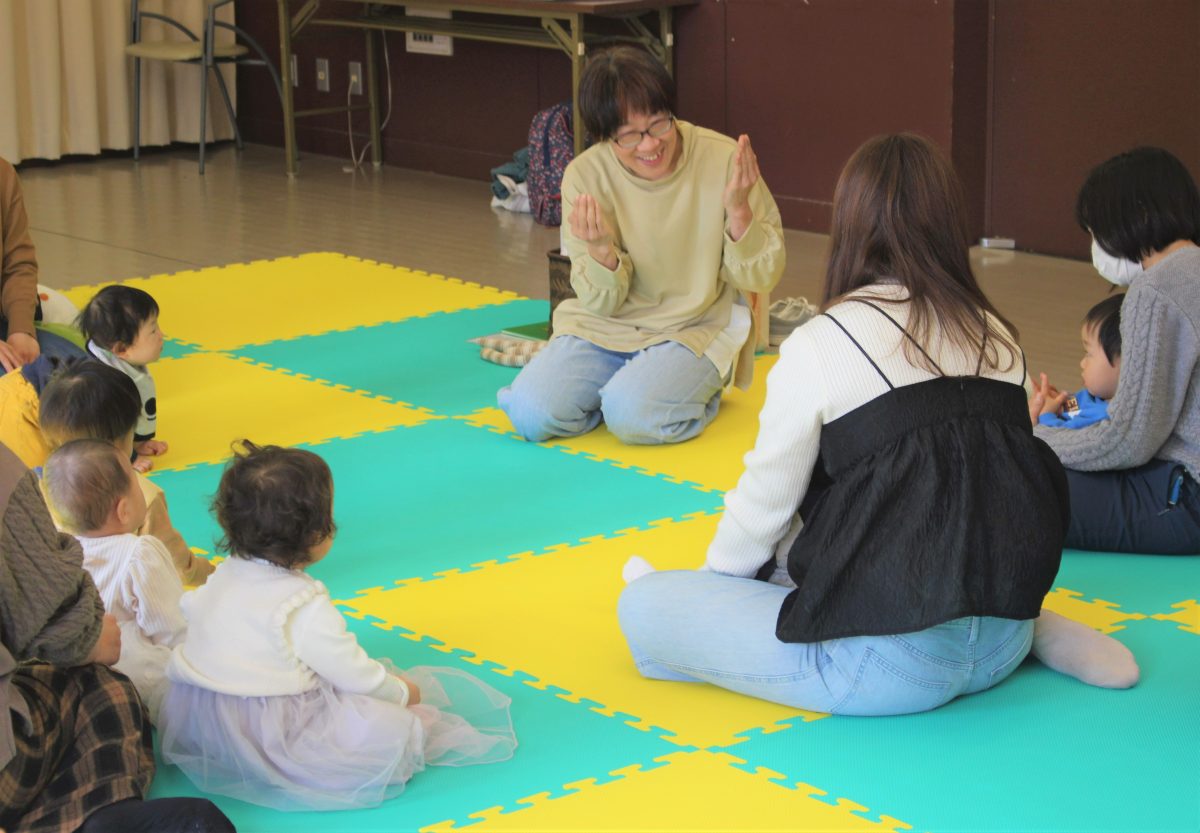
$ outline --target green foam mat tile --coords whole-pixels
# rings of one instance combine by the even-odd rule
[[[548,316],[548,305],[545,301],[515,300],[508,303],[430,315],[397,322],[240,348],[232,352],[247,358],[430,409],[448,415],[467,413],[496,404],[496,391],[511,382],[520,369],[496,365],[480,358],[480,346],[467,342],[470,338],[493,334],[509,324]]]
[[[1065,550],[1059,574],[1054,581],[1055,587],[1065,587],[1089,597],[1100,598],[1118,605],[1124,610],[1149,614],[1169,612],[1170,605],[1200,596],[1200,558],[1193,556],[1152,556]]]
[[[720,497],[660,478],[646,476],[538,445],[511,441],[455,420],[436,420],[411,428],[362,435],[310,446],[330,464],[335,482],[335,518],[340,529],[331,555],[313,568],[312,574],[326,583],[335,597],[413,577],[429,578],[442,571],[468,568],[477,563],[648,524],[655,520],[711,511],[721,506]],[[158,474],[153,479],[167,494],[172,520],[190,545],[211,551],[219,531],[207,510],[223,467],[209,465]]]
[[[197,352],[200,348],[189,343],[169,338],[165,338],[164,344],[160,359],[168,359],[181,358]]]
[[[836,717],[797,725],[769,734],[755,733],[726,751],[747,761],[746,768],[764,767],[782,773],[788,783],[802,782],[911,823],[918,830],[945,832],[1074,831],[1081,833],[1144,831],[1192,833],[1200,828],[1200,775],[1194,758],[1200,745],[1200,721],[1194,712],[1200,685],[1200,638],[1171,628],[1169,623],[1148,623],[1121,633],[1122,640],[1134,651],[1144,672],[1141,684],[1127,692],[1090,688],[1029,659],[997,688],[957,700],[931,713],[889,718]]]
[[[376,808],[355,811],[286,813],[218,796],[211,796],[242,833],[304,833],[308,831],[361,831],[367,833],[413,831],[453,819],[460,826],[472,823],[469,814],[499,805],[511,810],[521,809],[518,800],[539,793],[562,794],[564,784],[590,778],[605,780],[610,771],[638,763],[650,767],[654,758],[680,750],[677,746],[556,696],[553,691],[542,691],[525,684],[525,675],[504,676],[463,660],[459,655],[444,653],[425,643],[412,642],[395,632],[385,632],[366,623],[348,620],[365,650],[373,657],[388,657],[401,667],[425,665],[461,667],[513,699],[511,711],[519,745],[512,760],[495,764],[463,767],[431,767],[413,777],[403,794]],[[149,796],[202,795],[178,768],[161,764]]]

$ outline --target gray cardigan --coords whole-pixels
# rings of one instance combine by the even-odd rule
[[[1183,464],[1193,478],[1200,479],[1200,248],[1191,246],[1172,253],[1132,282],[1121,310],[1122,351],[1118,389],[1109,406],[1109,419],[1075,430],[1038,426],[1033,431],[1054,449],[1067,468],[1084,471],[1101,471],[1134,468],[1155,458]]]
[[[0,444],[0,770],[7,766],[16,752],[13,734],[15,720],[28,720],[28,708],[20,693],[11,686],[11,676],[20,661],[39,659],[61,667],[82,664],[98,641],[104,612],[103,604],[89,574],[83,569],[82,549],[74,537],[57,531],[42,498],[38,480],[9,449]]]

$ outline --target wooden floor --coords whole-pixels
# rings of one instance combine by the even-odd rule
[[[21,174],[44,284],[61,287],[319,251],[339,252],[508,289],[539,299],[548,296],[545,251],[557,246],[558,230],[539,226],[529,217],[490,208],[487,183],[393,168],[348,172],[345,160],[305,154],[299,176],[288,180],[281,149],[254,145],[239,154],[229,143],[212,148],[206,175],[198,175],[194,147],[150,152],[138,163],[122,157],[23,166]],[[974,250],[973,257],[981,283],[997,305],[1019,327],[1032,371],[1045,370],[1062,387],[1078,385],[1079,322],[1087,309],[1107,294],[1108,286],[1087,263],[1013,252]],[[788,267],[775,297],[797,295],[818,298],[827,236],[788,230]]]

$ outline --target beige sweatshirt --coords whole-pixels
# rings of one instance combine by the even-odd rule
[[[650,181],[633,175],[619,162],[610,142],[600,142],[579,155],[567,168],[563,180],[564,237],[572,265],[571,283],[578,297],[564,301],[555,309],[554,335],[574,335],[610,350],[630,353],[665,341],[676,341],[701,357],[728,324],[736,292],[767,293],[779,282],[786,261],[779,210],[761,178],[748,197],[755,218],[741,239],[735,242],[729,236],[723,198],[737,145],[734,139],[678,120],[682,150],[674,171],[662,180]],[[620,265],[612,272],[589,256],[585,243],[572,236],[566,217],[580,194],[593,195],[613,230]],[[739,386],[749,385],[755,339],[751,337],[741,350],[735,380]],[[730,368],[718,367],[723,376]]]

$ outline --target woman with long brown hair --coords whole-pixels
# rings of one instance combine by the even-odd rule
[[[949,163],[930,141],[904,133],[870,140],[851,157],[836,187],[823,313],[789,337],[769,378],[759,436],[711,544],[704,570],[651,573],[632,581],[621,598],[619,618],[641,673],[657,679],[701,680],[791,706],[844,714],[896,714],[928,710],[1002,682],[1030,652],[1041,603],[1057,572],[1067,520],[1067,488],[1061,465],[1047,446],[1032,436],[1023,385],[1027,374],[1014,329],[983,295],[971,271],[960,187]],[[1056,630],[1058,655],[1072,653],[1078,630]],[[1133,678],[1092,681],[1129,685]]]

